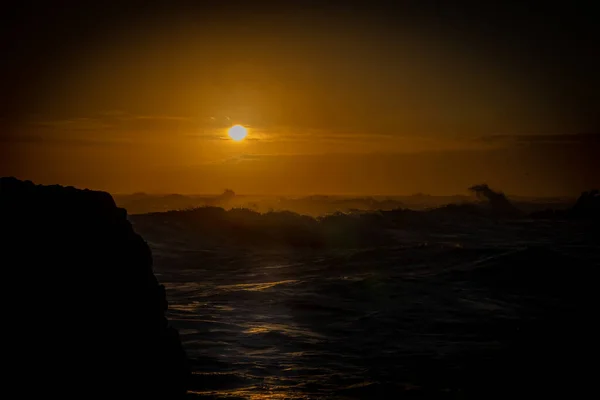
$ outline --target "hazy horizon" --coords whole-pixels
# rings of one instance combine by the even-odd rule
[[[235,193],[236,196],[242,197],[271,198],[276,197],[295,198],[300,199],[314,197],[349,198],[403,198],[425,196],[444,198],[449,197],[456,197],[475,198],[475,196],[467,191],[463,193],[433,194],[427,193],[411,193],[403,194],[399,193],[393,194],[379,193],[367,194],[345,193],[318,193],[296,194],[285,194],[275,193],[271,194],[257,193]],[[150,192],[139,191],[135,192],[108,192],[112,195],[121,197],[138,195],[155,196],[165,196],[176,195],[194,198],[210,198],[222,195],[223,191],[219,192],[193,193],[167,192]],[[576,199],[581,193],[571,195],[557,196],[529,196],[512,193],[507,193],[500,191],[509,197],[529,199]],[[90,189],[93,190],[101,190],[99,189]]]

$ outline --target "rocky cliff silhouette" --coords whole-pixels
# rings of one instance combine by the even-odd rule
[[[185,396],[189,372],[186,358],[176,330],[170,327],[165,315],[167,304],[164,286],[160,285],[153,273],[151,252],[147,244],[132,228],[124,209],[117,208],[111,196],[106,193],[59,186],[44,186],[9,178],[0,178],[0,230],[2,234],[2,252],[3,290],[5,297],[5,344],[12,350],[4,356],[5,367],[20,383],[20,391],[52,393],[64,398],[157,398],[173,399]]]
[[[588,191],[583,192],[578,199],[568,212],[572,217],[581,218],[592,218],[600,221],[600,191],[596,189]]]

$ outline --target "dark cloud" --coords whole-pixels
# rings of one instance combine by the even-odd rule
[[[525,143],[534,144],[538,143],[575,144],[596,145],[600,145],[600,134],[591,133],[589,134],[547,134],[513,135],[495,135],[484,137],[481,139],[486,142],[497,143]]]
[[[245,162],[249,162],[253,161],[264,160],[270,157],[269,155],[251,154],[243,154],[231,157],[216,162],[216,164],[239,164]],[[215,164],[214,162],[209,164]]]
[[[101,146],[112,146],[133,145],[133,142],[128,141],[109,139],[98,139],[83,137],[61,137],[54,135],[44,135],[22,134],[23,135],[11,136],[0,136],[0,144],[10,145],[17,144],[38,144],[61,145],[92,146],[92,147]]]
[[[112,112],[108,113],[98,113],[98,115],[87,117],[75,117],[63,119],[34,119],[29,122],[29,127],[36,129],[43,129],[60,134],[66,132],[86,131],[110,133],[112,131],[131,133],[162,133],[168,136],[177,133],[184,133],[196,131],[200,125],[192,119],[178,116],[156,115],[136,115],[123,112]]]

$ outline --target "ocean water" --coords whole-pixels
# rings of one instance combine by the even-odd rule
[[[530,375],[532,370],[542,373],[546,382],[556,377],[567,383],[577,373],[572,356],[575,347],[584,345],[590,304],[592,271],[600,265],[597,227],[585,221],[502,220],[462,215],[433,220],[423,213],[422,220],[389,223],[390,215],[366,231],[386,231],[371,241],[357,225],[338,221],[345,236],[332,246],[297,240],[270,247],[267,240],[254,240],[247,224],[223,229],[214,226],[224,222],[175,214],[150,214],[131,217],[136,230],[146,238],[152,248],[156,275],[167,288],[170,321],[178,330],[193,367],[189,397],[223,399],[391,398],[400,395],[410,398],[461,398],[466,395],[510,393],[522,387],[539,388],[540,383]]]

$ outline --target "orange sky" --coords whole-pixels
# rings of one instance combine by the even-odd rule
[[[584,66],[566,63],[552,67],[550,60],[571,58],[572,47],[538,46],[533,54],[529,45],[539,38],[528,27],[540,28],[537,20],[513,20],[518,33],[503,31],[504,20],[490,20],[499,27],[486,34],[486,24],[465,29],[468,13],[455,20],[450,13],[440,16],[427,10],[333,9],[223,8],[198,7],[190,9],[151,9],[141,13],[109,12],[93,17],[94,9],[79,10],[89,20],[56,14],[55,22],[44,21],[38,31],[23,33],[25,23],[9,27],[16,41],[14,62],[3,74],[15,73],[2,116],[2,175],[12,175],[42,183],[58,183],[122,192],[215,193],[229,187],[240,193],[289,194],[408,194],[416,192],[447,194],[464,192],[469,185],[484,181],[510,193],[533,195],[573,194],[598,184],[596,115],[588,86],[571,78]],[[248,138],[238,144],[226,138],[227,127],[239,123],[249,128]],[[580,37],[553,31],[540,36],[575,41]],[[592,53],[588,43],[577,42],[581,62]],[[43,37],[67,22],[67,28],[49,39]],[[38,21],[25,11],[21,18],[31,26]],[[19,40],[33,49],[30,55],[18,45]],[[80,37],[70,35],[75,29],[82,29]]]

